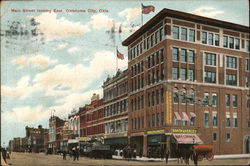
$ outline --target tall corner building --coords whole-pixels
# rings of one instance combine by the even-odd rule
[[[214,154],[233,154],[250,153],[250,112],[249,73],[250,69],[249,44],[249,27],[232,23],[167,9],[164,9],[156,15],[125,40],[121,43],[128,48],[128,83],[129,87],[128,92],[129,109],[128,116],[128,129],[129,143],[145,156],[155,157],[165,153],[167,148],[170,152],[171,156],[175,156],[176,152],[178,148],[187,148],[191,145],[196,144],[204,144],[213,145],[213,150]]]

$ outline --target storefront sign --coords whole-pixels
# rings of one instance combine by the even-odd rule
[[[137,133],[131,133],[130,136],[143,136],[144,134],[144,132],[141,132]]]
[[[147,134],[159,134],[164,133],[164,132],[163,128],[162,130],[157,130],[147,131]]]
[[[196,134],[197,132],[197,130],[191,129],[171,129],[171,132],[174,133],[185,133]]]
[[[78,137],[77,139],[80,141],[90,141],[92,139],[88,137]]]
[[[126,138],[127,134],[128,133],[121,133],[119,134],[113,134],[105,135],[104,137],[105,139],[108,138],[123,137],[125,136]]]
[[[170,91],[166,91],[165,96],[166,110],[166,117],[165,115],[166,123],[168,124],[172,124],[172,92]]]

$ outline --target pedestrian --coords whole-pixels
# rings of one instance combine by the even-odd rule
[[[166,150],[166,157],[165,155],[166,159],[166,164],[168,164],[169,152],[169,150]]]
[[[76,159],[79,160],[79,148],[77,148],[76,151]]]
[[[76,159],[76,151],[75,146],[73,149],[72,147],[72,153],[74,162]]]
[[[194,165],[197,166],[198,164],[198,155],[194,150],[193,155]]]
[[[64,149],[63,154],[63,160],[66,160],[66,151]]]

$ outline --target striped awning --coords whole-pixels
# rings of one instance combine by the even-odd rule
[[[177,120],[181,120],[181,117],[178,112],[174,112],[175,117]]]
[[[190,112],[191,117],[196,117],[196,114],[194,112]]]
[[[201,139],[195,134],[173,134],[174,137],[179,144],[201,144],[203,143]]]
[[[185,113],[187,112],[182,112],[183,118],[184,120],[189,121],[190,121],[190,120],[187,114]]]

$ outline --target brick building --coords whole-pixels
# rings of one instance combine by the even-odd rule
[[[44,136],[47,131],[48,133],[48,129],[43,128],[40,124],[38,127],[39,128],[30,127],[26,126],[26,137],[21,139],[22,144],[22,148],[31,152],[35,152],[37,153],[41,151],[44,151]]]
[[[110,144],[113,149],[122,149],[128,142],[127,132],[128,130],[128,101],[127,97],[128,91],[128,82],[127,78],[128,70],[122,71],[118,70],[115,76],[114,75],[111,79],[109,76],[103,84],[104,104],[104,121],[105,129],[104,140],[105,144]]]
[[[171,156],[175,156],[176,148],[184,148],[189,145],[202,143],[214,145],[214,154],[228,154],[249,153],[250,145],[250,114],[249,73],[250,69],[249,46],[249,27],[168,9],[163,9],[134,33],[125,40],[122,44],[128,47],[128,92],[129,109],[128,116],[129,131],[128,135],[130,144],[139,150],[143,149],[143,155],[157,156],[161,153],[165,153],[166,149],[170,150]]]

